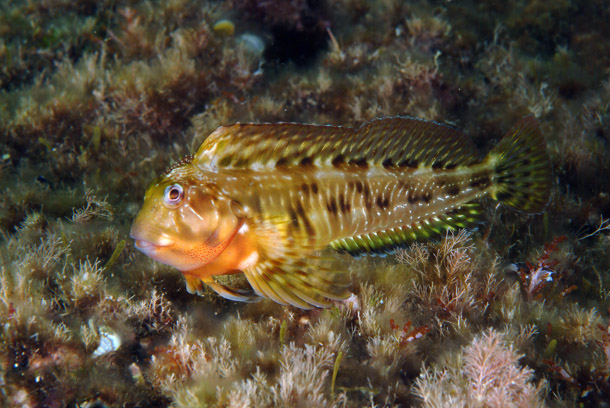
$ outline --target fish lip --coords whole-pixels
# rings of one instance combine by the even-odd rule
[[[134,243],[136,248],[141,251],[147,252],[148,251],[155,250],[155,249],[160,246],[154,244],[151,242],[144,240],[139,239],[135,239]]]
[[[135,247],[140,250],[144,250],[147,251],[170,246],[173,245],[173,241],[164,238],[160,240],[162,242],[154,242],[150,241],[140,238],[132,236],[135,242]]]
[[[174,245],[174,241],[163,234],[160,236],[155,236],[155,234],[147,234],[146,231],[135,229],[137,228],[133,228],[129,236],[134,240],[134,244],[136,248],[144,252],[153,251],[159,248],[168,247]]]

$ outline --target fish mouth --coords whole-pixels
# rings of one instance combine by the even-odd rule
[[[160,246],[148,241],[137,239],[135,241],[135,247],[139,250],[145,252],[149,252],[154,250]]]
[[[130,235],[131,238],[134,239],[134,244],[137,249],[145,253],[150,253],[155,251],[160,248],[168,247],[174,244],[174,240],[163,235],[153,234],[149,233],[145,230],[137,228],[132,228]]]
[[[131,237],[134,239],[136,248],[141,249],[151,249],[170,246],[174,244],[173,240],[166,238],[162,237],[155,240],[154,242],[134,236]]]
[[[164,240],[162,243],[152,242],[142,239],[134,239],[134,245],[136,249],[137,249],[146,255],[154,258],[155,260],[158,255],[159,250],[172,246],[174,242],[169,242],[169,240]]]

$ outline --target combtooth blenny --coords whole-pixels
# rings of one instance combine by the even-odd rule
[[[541,212],[548,201],[552,172],[542,136],[535,118],[526,117],[514,126],[485,158],[481,159],[472,141],[462,133],[444,125],[406,117],[393,117],[374,120],[357,128],[286,123],[270,124],[238,124],[220,127],[206,138],[194,156],[183,159],[150,184],[146,192],[143,205],[132,226],[131,235],[137,248],[155,260],[176,267],[185,275],[188,292],[202,293],[204,282],[224,298],[241,301],[253,301],[262,297],[301,308],[326,307],[349,294],[345,274],[325,267],[317,261],[316,252],[328,246],[353,255],[389,253],[399,247],[440,234],[447,230],[466,227],[476,222],[482,212],[481,199],[488,196],[509,207],[529,213]],[[235,289],[216,282],[213,276],[243,272],[252,290]]]

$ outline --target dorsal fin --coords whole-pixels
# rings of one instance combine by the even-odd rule
[[[472,141],[462,133],[445,125],[406,117],[389,117],[368,122],[356,129],[346,127],[309,125],[290,123],[266,124],[237,124],[218,128],[203,142],[194,157],[193,163],[199,166],[214,168],[265,168],[303,166],[314,165],[318,166],[350,164],[356,165],[425,167],[446,168],[472,164],[478,160],[478,154]]]

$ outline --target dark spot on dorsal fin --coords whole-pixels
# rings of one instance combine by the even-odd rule
[[[302,166],[309,166],[313,164],[313,159],[310,157],[303,157],[305,158],[301,159],[300,164]]]
[[[393,167],[393,162],[391,158],[387,158],[389,159],[385,159],[382,163],[383,167],[387,168],[392,167]]]
[[[230,156],[225,156],[220,159],[219,162],[218,161],[220,167],[228,167],[231,165],[232,161],[232,157]]]
[[[432,169],[436,170],[441,169],[444,167],[442,162],[440,161],[435,161],[432,165]]]
[[[449,164],[445,164],[444,168],[447,170],[455,169],[457,166],[457,164],[455,163],[447,163]]]
[[[288,160],[287,159],[286,157],[280,157],[277,161],[276,163],[276,167],[281,167],[286,165]]]
[[[356,158],[349,161],[349,164],[361,167],[367,167],[368,165],[366,158],[362,157],[360,158]]]
[[[332,165],[336,167],[341,165],[345,162],[345,158],[344,155],[340,154],[339,153],[332,161]]]
[[[314,194],[317,194],[319,190],[318,187],[317,182],[316,184],[315,182],[311,184],[311,189]]]
[[[233,167],[238,168],[244,168],[248,167],[249,163],[249,162],[248,158],[243,157],[239,157],[232,165]]]

